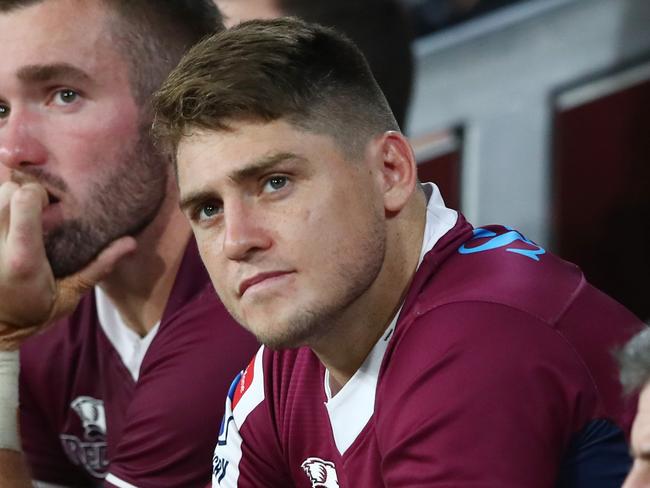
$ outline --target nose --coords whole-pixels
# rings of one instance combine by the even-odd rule
[[[272,240],[267,228],[266,228],[263,216],[254,207],[254,202],[236,202],[224,207],[224,220],[225,230],[223,246],[224,253],[228,259],[238,261],[248,259],[257,252],[267,249],[272,246]]]
[[[47,158],[47,151],[38,136],[38,122],[36,118],[25,112],[21,112],[14,110],[8,116],[0,126],[0,163],[5,167],[11,169],[23,169],[28,166],[39,165],[44,164]]]

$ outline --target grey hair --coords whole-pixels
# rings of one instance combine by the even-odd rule
[[[644,385],[650,381],[650,328],[645,328],[631,339],[621,350],[616,353],[620,367],[620,380],[626,393],[630,393],[641,389]]]

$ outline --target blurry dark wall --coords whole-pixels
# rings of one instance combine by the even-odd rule
[[[561,256],[580,265],[589,280],[629,308],[645,321],[650,317],[650,78],[567,110],[559,110],[555,116],[554,181],[555,194],[554,207],[554,228],[557,250]]]

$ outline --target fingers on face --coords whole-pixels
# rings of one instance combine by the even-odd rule
[[[10,258],[9,265],[13,268],[9,271],[18,275],[29,273],[32,267],[39,265],[45,257],[45,253],[42,235],[42,207],[47,204],[47,195],[44,189],[38,184],[29,183],[15,189],[10,196],[8,229],[3,253]]]
[[[9,225],[10,205],[11,197],[19,187],[19,185],[13,182],[7,182],[0,185],[0,227],[6,231]]]

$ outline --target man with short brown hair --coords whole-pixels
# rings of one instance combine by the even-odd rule
[[[292,19],[247,22],[196,45],[172,73],[155,98],[156,131],[175,156],[181,203],[217,292],[233,316],[265,344],[231,388],[214,457],[213,486],[377,487],[386,486],[541,488],[578,486],[618,488],[628,468],[625,414],[610,349],[623,343],[640,324],[628,311],[589,285],[578,268],[557,258],[513,229],[497,225],[474,229],[457,211],[447,208],[434,184],[419,185],[413,154],[360,52],[350,41],[331,30]]]

